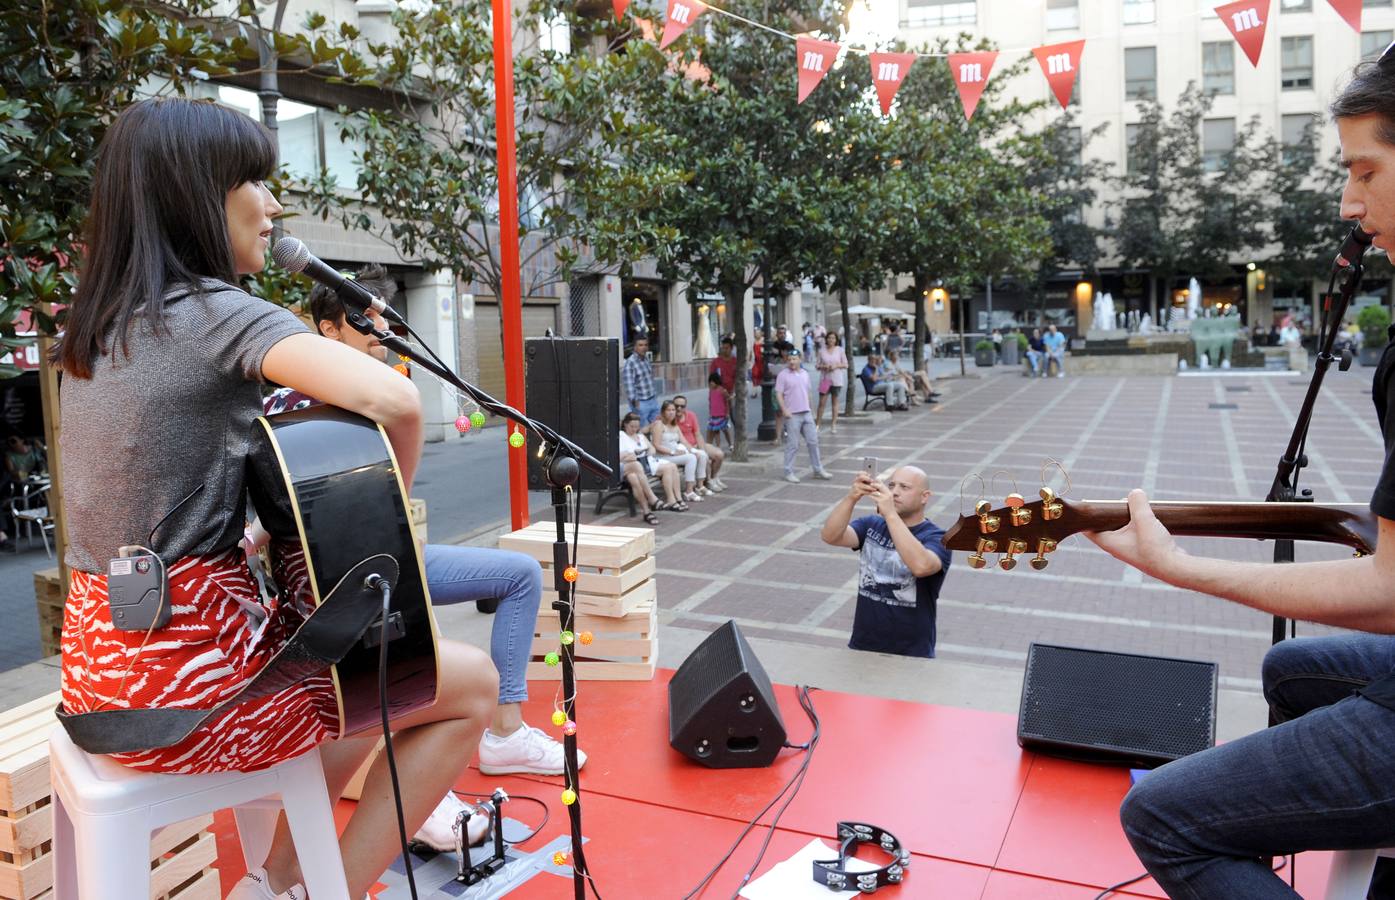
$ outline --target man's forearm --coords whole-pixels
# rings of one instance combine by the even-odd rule
[[[849,524],[857,499],[846,495],[832,509],[821,531],[821,538],[825,543],[834,544],[844,535]]]
[[[926,577],[934,574],[942,568],[942,563],[937,555],[928,550],[911,532],[899,516],[885,518],[888,532],[901,559],[917,577]]]

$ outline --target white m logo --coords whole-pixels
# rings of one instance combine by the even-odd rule
[[[682,24],[688,24],[692,8],[680,3],[674,6],[672,17],[674,20]]]
[[[810,51],[806,51],[800,68],[816,72],[823,71],[824,65],[824,58],[822,54]]]
[[[980,63],[969,63],[967,64],[961,64],[959,68],[959,79],[960,83],[977,82],[982,81],[982,67]]]
[[[1258,27],[1263,23],[1259,18],[1257,10],[1253,8],[1248,8],[1232,14],[1233,28],[1236,33]]]
[[[893,81],[899,79],[899,64],[895,63],[883,62],[879,64],[876,80],[881,81]]]
[[[1049,75],[1071,72],[1072,70],[1070,55],[1066,53],[1064,53],[1047,56],[1047,71]]]

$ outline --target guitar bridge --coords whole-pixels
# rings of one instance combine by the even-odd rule
[[[381,642],[383,627],[383,621],[381,615],[371,624],[365,633],[362,642],[365,648],[377,647]],[[401,612],[391,612],[388,617],[388,641],[400,639],[406,635],[406,629]]]

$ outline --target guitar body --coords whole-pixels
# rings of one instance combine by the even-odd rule
[[[429,601],[423,560],[412,530],[409,510],[395,458],[383,430],[369,419],[331,406],[322,405],[255,420],[249,453],[248,491],[261,524],[276,539],[297,539],[303,545],[314,603],[317,607],[350,570],[367,558],[383,553],[396,559],[400,576],[392,594],[390,623],[396,636],[389,639],[387,670],[389,714],[393,718],[433,704],[438,684],[436,626]],[[381,727],[379,696],[379,624],[375,624],[332,669],[342,737]]]

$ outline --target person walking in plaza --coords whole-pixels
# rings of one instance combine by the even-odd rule
[[[836,433],[839,408],[839,398],[846,386],[848,360],[836,333],[826,332],[823,345],[817,349],[816,368],[820,372],[819,389],[819,402],[815,419],[816,428],[821,425],[825,402],[829,404],[831,417],[830,432]]]
[[[1344,633],[1283,640],[1268,649],[1261,668],[1262,690],[1276,725],[1183,758],[1152,771],[1131,789],[1120,808],[1123,831],[1151,876],[1171,898],[1291,898],[1297,896],[1269,859],[1308,850],[1375,849],[1395,845],[1395,630],[1395,344],[1386,345],[1373,379],[1372,397],[1386,455],[1368,504],[1379,529],[1373,555],[1280,565],[1206,558],[1179,547],[1138,489],[1128,495],[1129,524],[1115,531],[1087,534],[1102,549],[1145,574],[1186,590],[1206,593],[1271,615],[1347,629]],[[1373,248],[1395,253],[1395,53],[1389,50],[1375,62],[1362,63],[1331,105],[1347,175],[1339,212],[1373,237]],[[1392,860],[1381,858],[1368,897],[1395,897]]]
[[[696,413],[689,409],[686,395],[677,395],[673,399],[678,426],[684,442],[698,452],[705,454],[707,458],[705,477],[699,484],[712,493],[719,493],[725,490],[725,485],[721,483],[717,476],[725,457],[722,449],[704,442]]]
[[[800,352],[794,348],[785,355],[786,364],[777,377],[774,394],[776,405],[785,418],[784,458],[785,480],[797,484],[800,480],[793,470],[801,435],[805,443],[815,478],[827,480],[833,477],[824,469],[820,460],[817,428],[814,423],[810,402],[810,386],[808,374],[802,367]]]
[[[1047,325],[1047,331],[1042,340],[1046,355],[1043,367],[1043,377],[1049,376],[1051,363],[1056,362],[1056,378],[1064,377],[1064,363],[1066,340],[1065,335],[1058,331],[1056,324],[1052,323]]]
[[[1034,328],[1032,334],[1028,340],[1027,358],[1029,363],[1031,377],[1045,376],[1045,368],[1046,348],[1040,328]]]
[[[702,484],[706,477],[708,458],[704,451],[687,443],[677,423],[677,412],[674,400],[663,401],[659,418],[650,424],[649,437],[658,455],[683,469],[684,499],[691,503],[700,502],[709,492]]]
[[[931,493],[925,472],[909,465],[894,469],[884,484],[863,471],[856,475],[846,496],[835,505],[821,529],[821,539],[829,545],[851,548],[859,553],[859,582],[854,622],[848,646],[852,649],[931,658],[935,656],[937,598],[952,556],[943,544],[944,532],[924,516]],[[852,512],[862,498],[872,499],[877,513],[852,520]]]
[[[627,357],[622,368],[622,377],[630,410],[638,414],[643,425],[647,426],[658,417],[660,409],[653,376],[652,365],[648,357],[649,343],[647,338],[642,337],[635,339],[631,355]]]

